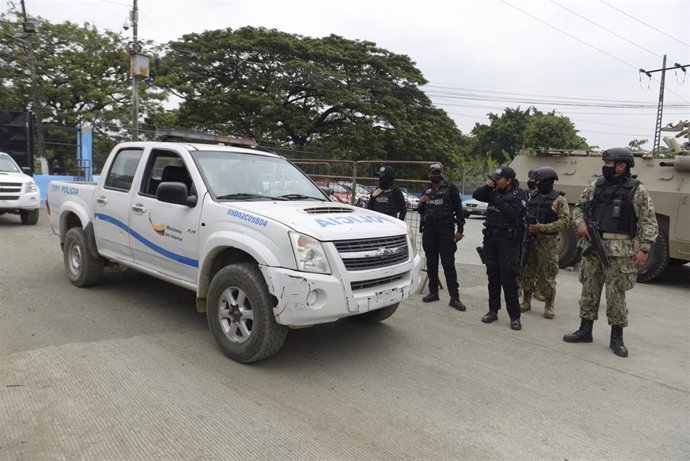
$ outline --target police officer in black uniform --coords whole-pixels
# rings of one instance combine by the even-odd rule
[[[393,168],[389,166],[382,166],[377,173],[379,180],[379,187],[373,191],[367,204],[367,208],[399,219],[404,222],[407,210],[405,197],[400,189],[393,186],[395,178],[395,173]]]
[[[442,164],[434,163],[429,166],[429,177],[431,181],[431,185],[420,198],[420,202],[418,210],[422,218],[423,237],[422,241],[427,261],[427,272],[429,283],[429,294],[422,298],[423,302],[439,301],[438,287],[439,283],[438,269],[439,255],[442,264],[450,298],[449,306],[461,311],[465,311],[466,307],[459,299],[459,287],[455,265],[455,253],[457,249],[457,241],[462,240],[465,221],[459,192],[456,186],[444,180],[442,174]]]
[[[488,203],[487,216],[485,223],[483,249],[488,279],[489,303],[489,312],[482,317],[482,323],[490,323],[497,320],[501,305],[500,296],[502,287],[511,323],[511,328],[516,331],[521,329],[517,278],[520,271],[520,252],[525,230],[527,202],[528,198],[526,191],[520,189],[514,170],[508,167],[500,167],[490,176],[485,185],[477,189],[473,194],[474,199]]]

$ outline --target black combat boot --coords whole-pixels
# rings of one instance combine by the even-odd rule
[[[458,296],[451,297],[449,305],[449,306],[457,310],[462,311],[466,311],[466,307],[461,301]]]
[[[610,347],[617,356],[622,357],[628,357],[628,351],[623,341],[623,326],[611,326],[611,332]]]
[[[497,311],[490,310],[490,311],[481,318],[481,322],[484,323],[491,323],[497,320],[498,318]]]
[[[593,320],[589,320],[582,318],[580,328],[576,331],[570,334],[563,335],[563,341],[571,343],[588,342],[593,342],[592,334]]]
[[[430,293],[422,298],[422,301],[425,303],[433,302],[434,301],[438,301],[440,298],[438,292],[430,292]]]

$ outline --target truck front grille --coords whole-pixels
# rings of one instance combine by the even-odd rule
[[[387,284],[395,282],[403,278],[403,274],[398,274],[398,275],[377,279],[356,282],[352,282],[351,285],[352,290],[355,291],[370,288]]]
[[[0,182],[0,193],[21,193],[22,183]]]
[[[0,200],[19,200],[20,197],[18,196],[0,195]]]
[[[409,252],[406,235],[401,235],[392,237],[338,241],[334,243],[347,269],[352,271],[373,269],[395,265],[404,262],[408,260]]]

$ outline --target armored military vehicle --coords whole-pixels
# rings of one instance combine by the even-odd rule
[[[679,132],[674,137],[663,137],[674,157],[666,159],[654,158],[650,154],[636,153],[635,168],[631,171],[647,188],[652,198],[659,226],[659,235],[650,252],[647,264],[638,271],[638,281],[643,282],[649,281],[661,274],[668,264],[686,264],[690,258],[690,122],[683,122],[663,128],[662,131]],[[551,166],[558,172],[559,180],[556,184],[556,188],[564,192],[571,209],[575,204],[586,186],[601,175],[601,153],[596,151],[572,150],[548,150],[532,152],[521,151],[510,164],[517,174],[519,180],[525,185],[529,171],[541,166]],[[570,227],[561,232],[559,240],[559,267],[564,268],[576,264],[580,257],[575,226],[571,223]]]

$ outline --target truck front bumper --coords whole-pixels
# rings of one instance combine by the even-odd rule
[[[296,327],[332,322],[344,317],[355,315],[382,308],[401,302],[417,291],[420,282],[421,258],[418,254],[410,261],[394,266],[374,270],[355,272],[346,272],[342,277],[332,274],[320,274],[308,273],[282,268],[262,266],[261,269],[270,291],[277,298],[278,303],[274,310],[276,320],[278,324]]]
[[[32,210],[40,208],[40,192],[33,192],[31,193],[23,193],[17,196],[14,194],[2,194],[0,197],[0,211],[4,211],[9,210],[13,211],[24,210]],[[8,197],[12,196],[12,198],[2,198],[6,196]]]

